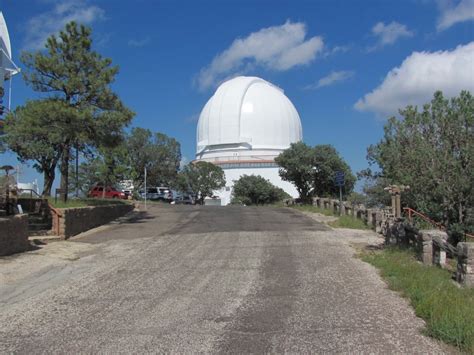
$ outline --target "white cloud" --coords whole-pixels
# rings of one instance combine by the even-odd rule
[[[150,37],[144,37],[146,38],[138,39],[131,39],[128,41],[128,45],[132,47],[142,47],[150,43],[151,39]]]
[[[354,72],[352,71],[333,71],[326,76],[318,80],[318,82],[314,84],[306,86],[305,89],[316,89],[332,85],[349,79],[354,76]]]
[[[340,46],[336,46],[332,48],[329,52],[330,54],[345,53],[349,51],[351,47],[350,45],[342,45]]]
[[[362,111],[371,111],[383,116],[396,114],[400,108],[410,105],[423,105],[431,100],[435,91],[440,90],[448,97],[457,96],[461,90],[469,90],[474,93],[474,67],[473,63],[474,53],[474,41],[466,45],[461,45],[451,51],[423,52],[415,52],[405,59],[400,67],[396,67],[389,72],[380,86],[356,102],[355,109]]]
[[[99,7],[92,5],[88,5],[86,1],[80,0],[66,0],[64,1],[53,1],[54,5],[52,9],[32,17],[25,26],[25,32],[24,49],[31,50],[37,50],[43,48],[48,37],[52,34],[59,32],[68,22],[73,21],[83,24],[90,24],[104,17],[104,11]]]
[[[305,24],[301,23],[293,23],[289,21],[280,26],[276,26],[265,28],[251,34],[244,38],[234,40],[230,47],[217,55],[209,65],[201,70],[197,78],[197,84],[199,89],[203,90],[213,86],[227,77],[232,77],[238,72],[246,72],[255,66],[261,66],[272,70],[283,71],[287,70],[299,65],[307,64],[314,60],[317,54],[321,52],[324,46],[322,38],[317,36],[306,39],[307,30]]]
[[[458,23],[470,20],[474,20],[474,0],[461,0],[457,2],[456,6],[452,0],[444,1],[438,0],[439,9],[441,13],[437,23],[437,30],[442,31]]]
[[[378,38],[378,45],[381,46],[392,44],[396,42],[399,39],[403,37],[412,37],[414,32],[409,31],[407,26],[394,21],[386,25],[382,22],[378,22],[372,29],[372,34]]]

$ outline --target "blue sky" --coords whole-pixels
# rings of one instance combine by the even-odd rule
[[[21,67],[19,56],[22,50],[39,50],[47,36],[58,31],[67,21],[74,19],[93,27],[94,48],[120,66],[120,72],[113,88],[136,114],[132,125],[162,132],[179,140],[182,146],[182,155],[192,161],[195,150],[195,127],[201,109],[221,81],[239,74],[259,76],[281,87],[293,102],[301,117],[305,142],[309,144],[333,144],[355,171],[366,168],[366,147],[381,139],[384,120],[406,104],[420,104],[429,100],[435,90],[442,89],[448,96],[458,94],[461,89],[474,90],[474,0],[325,1],[231,0],[224,1],[78,0],[1,0],[0,5],[9,27],[14,62]],[[39,96],[26,86],[19,75],[13,79],[12,108]],[[31,168],[23,166],[22,182],[41,177]],[[17,164],[15,155],[8,153],[0,156],[1,164]]]

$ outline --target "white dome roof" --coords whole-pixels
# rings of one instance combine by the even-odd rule
[[[294,106],[281,89],[262,79],[255,77],[246,77],[240,76],[225,82],[219,86],[215,93],[206,104],[201,112],[197,128],[197,154],[210,149],[215,150],[220,147],[239,146],[254,149],[286,149],[292,143],[302,140],[302,128],[300,118]]]

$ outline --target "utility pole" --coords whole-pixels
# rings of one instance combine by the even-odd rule
[[[76,194],[76,198],[80,197],[79,196],[79,181],[78,174],[79,156],[79,152],[78,145],[76,142],[76,147],[75,172],[75,176]]]
[[[342,196],[342,188],[345,184],[345,173],[342,171],[336,171],[335,178],[335,183],[339,188],[339,214],[341,217],[342,213],[342,203],[343,205]]]
[[[145,203],[145,211],[147,208],[147,169],[145,165],[144,172],[144,187]]]

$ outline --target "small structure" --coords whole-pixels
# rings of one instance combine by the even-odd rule
[[[399,185],[389,185],[389,186],[383,189],[387,191],[391,194],[393,215],[396,219],[401,217],[401,192],[402,192],[411,188],[409,186]]]

